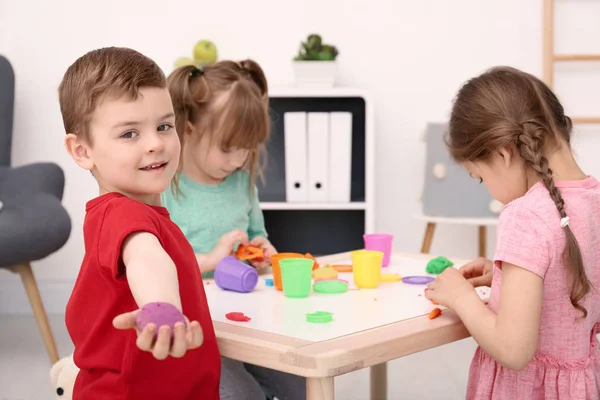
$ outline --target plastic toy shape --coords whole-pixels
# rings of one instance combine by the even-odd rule
[[[312,275],[313,279],[318,280],[330,279],[334,279],[338,277],[338,271],[329,265],[326,265],[321,268],[315,269],[312,271]]]
[[[254,260],[259,262],[264,260],[264,249],[254,246],[245,246],[240,244],[236,252],[236,257],[241,260]]]
[[[442,310],[440,308],[434,308],[429,314],[429,319],[432,319],[437,318],[440,314],[441,316]]]
[[[393,273],[382,273],[381,276],[381,282],[396,282],[401,280],[402,278],[399,274]]]
[[[315,312],[310,314],[306,314],[306,316],[307,322],[316,323],[327,323],[332,321],[333,319],[333,315],[331,312],[321,311],[317,311]]]
[[[244,313],[240,312],[231,312],[226,314],[226,318],[233,321],[242,322],[246,322],[251,320],[251,318],[244,315]]]
[[[332,268],[333,268],[339,272],[345,272],[349,273],[353,272],[353,266],[349,264],[341,264],[337,265],[333,265]]]
[[[324,280],[313,283],[313,290],[318,293],[331,294],[336,294],[345,293],[348,289],[348,283],[342,280],[331,279],[333,280]]]
[[[425,285],[435,280],[435,278],[427,276],[408,276],[403,278],[402,277],[402,282],[408,284],[421,285]]]

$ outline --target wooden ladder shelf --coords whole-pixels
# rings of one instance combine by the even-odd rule
[[[550,88],[553,88],[554,82],[554,64],[557,62],[571,62],[600,61],[600,54],[555,54],[554,49],[554,0],[544,0],[543,21],[544,40],[543,45],[543,79]],[[574,124],[600,124],[600,116],[596,117],[591,116],[583,117],[576,117],[571,117]]]

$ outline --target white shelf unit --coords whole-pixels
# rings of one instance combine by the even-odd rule
[[[367,203],[365,202],[334,203],[301,203],[279,202],[261,202],[261,210],[367,210]]]
[[[275,86],[269,88],[269,97],[272,98],[335,98],[354,97],[363,98],[372,111],[372,101],[370,95],[365,91],[361,89],[352,87],[313,88],[307,88],[288,86]]]
[[[360,159],[359,164],[364,164],[364,172],[359,165],[352,168],[359,169],[360,180],[352,179],[352,201],[347,203],[331,202],[287,202],[285,198],[285,189],[282,193],[280,182],[276,183],[278,193],[273,195],[273,179],[269,180],[269,168],[283,170],[285,163],[280,159],[274,163],[270,162],[271,155],[267,151],[267,179],[263,188],[259,187],[262,208],[268,230],[272,231],[274,224],[276,232],[283,232],[287,229],[302,230],[303,236],[294,231],[296,241],[309,236],[311,228],[315,235],[335,235],[337,242],[336,250],[345,243],[353,247],[362,241],[362,234],[375,232],[374,206],[375,202],[375,154],[374,107],[371,95],[360,89],[347,87],[319,88],[273,87],[269,92],[271,107],[274,119],[282,119],[284,111],[351,111],[354,119],[358,117],[359,130],[353,129],[353,160],[358,153]],[[275,153],[281,153],[282,138],[273,138],[278,144]],[[285,246],[281,251],[300,251],[290,246]],[[273,135],[282,135],[281,129],[274,129]],[[283,174],[279,171],[273,172],[279,180]],[[263,195],[265,191],[270,194],[266,200]],[[357,238],[359,226],[360,223],[360,237]],[[353,128],[357,127],[353,121]],[[312,238],[316,242],[320,239]],[[327,238],[323,237],[321,242]]]

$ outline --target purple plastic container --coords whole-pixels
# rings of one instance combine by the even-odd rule
[[[258,280],[258,274],[255,269],[238,260],[232,256],[227,256],[220,261],[216,268],[214,275],[215,282],[218,287],[222,289],[245,293],[252,291],[256,287]]]

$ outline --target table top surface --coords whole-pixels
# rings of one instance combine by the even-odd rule
[[[269,274],[261,276],[256,288],[251,293],[241,293],[222,290],[214,284],[204,285],[210,307],[213,321],[240,325],[257,330],[303,340],[317,342],[329,340],[390,324],[407,320],[429,314],[435,306],[423,295],[426,285],[407,284],[401,281],[382,283],[375,289],[358,289],[353,282],[353,273],[338,273],[338,279],[346,280],[349,284],[349,291],[339,294],[325,294],[312,291],[307,298],[289,298],[272,286],[266,286],[265,279],[273,276]],[[427,274],[425,270],[428,258],[396,254],[392,258],[389,266],[382,268],[382,273],[397,274],[402,277],[413,276],[436,276]],[[317,311],[325,311],[333,313],[333,321],[329,323],[308,323],[305,315]],[[234,311],[243,313],[252,319],[247,322],[235,322],[227,319],[226,314]],[[338,264],[352,264],[351,259],[340,257]],[[480,289],[480,296],[486,296],[490,290]]]
[[[300,299],[287,298],[282,292],[265,285],[265,278],[270,278],[271,274],[262,274],[256,289],[249,293],[238,293],[221,290],[211,281],[206,281],[205,288],[221,352],[224,356],[303,376],[321,377],[338,375],[442,344],[468,337],[468,333],[455,314],[449,310],[445,310],[440,317],[430,321],[427,315],[434,307],[423,295],[425,285],[411,285],[401,282],[382,283],[377,289],[356,289],[351,273],[340,273],[338,278],[350,282],[350,290],[342,294],[323,294],[311,292],[308,298]],[[393,252],[390,265],[383,272],[396,273],[402,276],[425,275],[426,264],[434,256]],[[305,314],[316,311],[328,311],[333,313],[333,321],[325,324],[308,323]],[[349,252],[318,258],[319,264],[351,264]],[[246,322],[236,322],[226,319],[225,314],[234,311],[242,312],[252,320]],[[489,288],[477,288],[482,300],[487,300],[490,293]],[[467,261],[453,260],[457,268]]]

